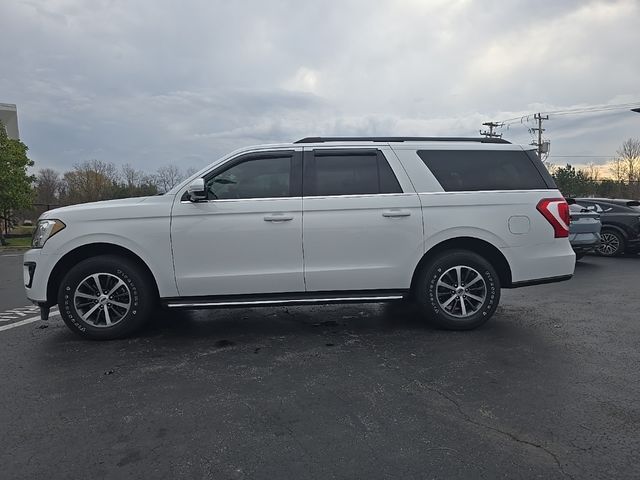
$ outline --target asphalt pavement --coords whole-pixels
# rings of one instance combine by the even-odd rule
[[[36,314],[1,316],[0,347],[0,479],[249,478],[253,479],[402,478],[575,478],[639,478],[640,466],[640,256],[611,259],[588,257],[579,263],[572,281],[503,292],[502,305],[488,325],[471,332],[445,332],[428,327],[409,307],[398,305],[356,305],[321,307],[265,308],[188,312],[159,312],[150,328],[133,338],[109,342],[84,341],[68,331],[57,315],[47,322],[18,323]],[[22,291],[21,257],[0,257],[0,313],[29,305]]]

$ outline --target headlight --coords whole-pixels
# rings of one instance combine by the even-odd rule
[[[50,219],[45,220],[39,220],[38,222],[32,238],[32,248],[42,248],[48,239],[55,234],[65,228],[66,225],[61,220]]]

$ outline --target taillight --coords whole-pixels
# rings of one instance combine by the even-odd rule
[[[536,208],[552,226],[554,230],[554,238],[566,238],[569,234],[569,226],[570,220],[569,207],[566,201],[562,198],[547,198],[539,201]]]

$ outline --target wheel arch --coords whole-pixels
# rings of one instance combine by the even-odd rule
[[[479,255],[486,259],[496,270],[502,288],[509,288],[512,283],[512,274],[510,266],[506,258],[498,248],[485,240],[473,237],[462,236],[445,240],[435,245],[426,252],[420,260],[414,271],[411,282],[411,292],[413,292],[419,273],[428,262],[435,258],[441,253],[448,250],[465,250],[470,251]]]
[[[601,228],[601,232],[606,230],[610,230],[614,231],[622,236],[625,241],[628,239],[628,232],[622,227],[616,224],[606,223],[607,224],[602,224]]]
[[[156,296],[159,296],[159,291],[157,283],[148,265],[136,254],[127,248],[117,245],[109,243],[100,242],[82,245],[70,251],[60,258],[53,269],[47,284],[47,304],[51,306],[56,304],[59,286],[65,273],[76,264],[86,259],[100,255],[116,255],[124,257],[132,261],[138,265],[150,279],[152,283],[152,287]]]

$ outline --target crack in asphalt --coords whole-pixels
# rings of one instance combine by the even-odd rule
[[[417,384],[424,388],[437,394],[455,406],[458,411],[467,422],[482,428],[490,430],[499,433],[513,441],[539,449],[543,451],[553,459],[561,473],[567,478],[574,480],[575,479],[570,473],[566,472],[557,455],[553,452],[544,446],[530,441],[521,439],[514,434],[489,425],[484,424],[473,419],[470,415],[465,412],[457,401],[448,395],[438,389],[416,381]]]

